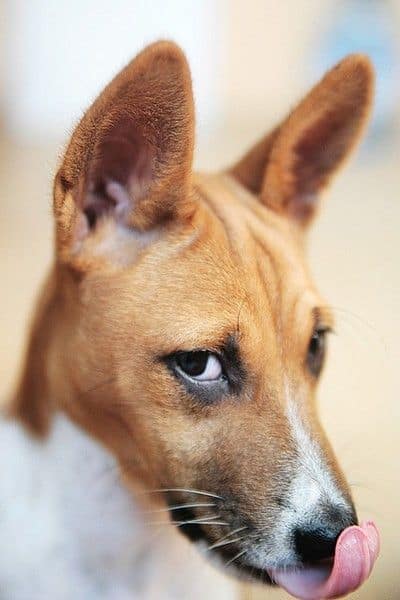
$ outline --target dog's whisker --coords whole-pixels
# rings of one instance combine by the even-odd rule
[[[274,575],[272,574],[274,573],[270,573],[269,576],[271,580],[271,582],[275,585],[277,585],[277,582]]]
[[[379,331],[375,325],[364,317],[358,314],[351,310],[346,308],[333,305],[331,305],[327,307],[333,312],[340,313],[353,319],[359,323],[366,327],[371,331],[379,335]]]
[[[169,525],[171,524],[179,527],[187,525],[197,524],[202,525],[212,525],[225,526],[229,526],[229,523],[223,521],[205,520],[197,520],[179,521],[167,521],[153,522],[151,521],[146,524],[151,525],[157,525],[155,526],[164,525]]]
[[[190,504],[184,504],[176,505],[168,507],[146,511],[144,511],[144,514],[150,514],[166,512],[190,508],[207,507],[212,507],[216,506],[215,503],[194,503]]]
[[[207,521],[197,520],[194,520],[190,521],[178,522],[178,525],[181,526],[193,524],[210,525],[229,526],[229,523],[222,521]]]
[[[204,520],[209,520],[217,519],[221,518],[221,515],[217,514],[219,515],[208,514],[210,515],[203,515],[203,516],[192,519],[179,520],[179,517],[177,516],[179,521],[183,523],[183,522],[188,523],[195,523],[200,522]]]
[[[206,520],[220,519],[221,517],[221,515],[217,514],[219,515],[205,515],[201,517],[198,517],[194,519],[186,519],[185,522],[192,523],[198,523],[203,521]]]
[[[247,529],[247,526],[242,526],[236,529],[235,529],[227,534],[221,538],[220,538],[214,543],[218,543],[222,542],[233,535],[237,534],[245,529]]]
[[[245,536],[235,538],[226,540],[226,541],[217,542],[208,547],[207,550],[210,551],[233,543],[241,540],[244,539]]]
[[[148,523],[153,524],[166,524],[171,523],[176,525],[181,524],[196,524],[196,523],[200,524],[205,521],[214,523],[218,521],[215,520],[222,518],[220,514],[207,514],[197,518],[180,520],[178,519],[175,521],[160,521],[162,522],[151,521]]]
[[[377,327],[371,322],[362,316],[348,309],[341,307],[333,306],[331,305],[326,307],[337,315],[341,322],[355,327],[359,327],[363,326],[364,330],[374,335],[384,351],[387,351],[387,345],[385,339]]]
[[[224,566],[226,567],[233,563],[235,561],[239,558],[246,553],[247,553],[247,549],[245,549],[236,554],[236,555],[226,562]]]
[[[189,493],[206,496],[218,499],[223,501],[224,499],[220,496],[216,494],[209,492],[195,489],[179,488],[162,488],[160,489],[156,489],[143,492],[144,494],[161,493],[176,492],[185,493]]]
[[[349,486],[355,488],[365,489],[369,491],[371,491],[372,487],[373,486],[360,482],[349,482]]]

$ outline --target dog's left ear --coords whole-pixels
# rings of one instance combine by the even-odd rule
[[[99,248],[114,249],[117,245],[115,235],[128,239],[130,230],[139,238],[142,232],[161,226],[174,218],[189,218],[194,209],[189,195],[194,137],[194,106],[189,68],[183,52],[172,42],[158,42],[146,48],[114,78],[84,115],[73,134],[55,181],[54,199],[57,251],[59,259],[81,270],[92,263],[90,254],[96,254]],[[103,239],[114,235],[114,240]]]
[[[319,192],[323,189],[359,139],[370,112],[373,89],[374,75],[372,66],[368,58],[362,55],[350,55],[330,71],[324,77],[282,123],[246,154],[244,158],[230,170],[231,174],[253,193],[257,194],[265,205],[277,212],[288,216],[304,227],[310,222],[317,209]]]

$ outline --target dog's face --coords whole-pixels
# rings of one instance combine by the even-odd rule
[[[73,364],[81,394],[77,396],[81,411],[102,409],[124,424],[135,448],[121,460],[126,474],[140,475],[150,489],[166,489],[169,506],[189,506],[185,509],[170,510],[173,522],[201,520],[205,525],[192,523],[180,528],[193,539],[205,539],[208,544],[216,543],[230,531],[241,529],[243,539],[214,549],[228,560],[243,549],[247,552],[236,564],[253,566],[291,564],[299,559],[296,532],[316,528],[332,538],[355,518],[348,491],[315,416],[314,393],[324,361],[326,338],[332,325],[331,314],[314,288],[304,263],[301,239],[289,221],[263,207],[228,175],[198,178],[192,194],[199,207],[188,223],[165,232],[140,251],[140,259],[124,269],[93,274],[82,279],[77,333],[83,342]],[[211,494],[184,492],[187,488]],[[73,340],[71,350],[76,352],[77,340]],[[103,223],[106,232],[111,224]]]
[[[171,44],[163,43],[148,48],[109,85],[77,127],[55,181],[55,208],[58,259],[54,277],[63,324],[62,342],[53,348],[53,371],[69,388],[63,407],[114,451],[126,476],[141,480],[147,490],[164,490],[172,517],[192,539],[203,539],[229,563],[254,573],[330,557],[338,534],[356,519],[349,491],[317,418],[314,397],[325,356],[326,338],[332,326],[332,315],[313,284],[304,260],[305,233],[317,208],[318,194],[358,138],[368,112],[372,83],[371,68],[363,57],[350,57],[328,74],[290,116],[225,174],[193,176],[191,169],[193,138],[193,106],[188,68],[182,53]]]

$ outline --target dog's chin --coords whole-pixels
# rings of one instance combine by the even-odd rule
[[[277,585],[272,580],[266,570],[254,567],[241,560],[240,556],[235,559],[236,555],[241,552],[238,548],[230,549],[222,547],[209,550],[209,547],[215,542],[204,527],[198,524],[179,525],[178,530],[196,546],[202,556],[215,567],[236,578],[242,581],[261,583],[271,585]]]
[[[268,585],[272,586],[276,586],[276,583],[272,580],[267,571],[263,569],[257,568],[244,562],[239,562],[233,565],[230,565],[226,568],[226,572],[230,574],[240,580],[249,583],[255,583]]]

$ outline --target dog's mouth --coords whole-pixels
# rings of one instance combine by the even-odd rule
[[[309,600],[335,598],[344,596],[354,591],[363,584],[370,574],[379,552],[379,533],[374,523],[370,521],[363,523],[359,526],[350,526],[343,530],[337,541],[333,558],[318,563],[305,565],[301,567],[269,568],[256,568],[245,561],[245,551],[241,552],[238,547],[213,544],[208,533],[208,528],[199,520],[191,509],[185,509],[184,519],[185,524],[178,528],[193,542],[204,542],[219,555],[225,565],[235,570],[237,575],[246,579],[256,580],[268,584],[277,584],[293,596],[301,600]]]
[[[342,531],[337,541],[333,560],[329,563],[323,563],[298,569],[269,569],[269,576],[279,585],[292,595],[302,600],[309,600],[335,598],[347,595],[361,586],[368,577],[377,558],[379,551],[379,536],[377,528],[372,521],[362,523],[361,526],[351,526]]]

